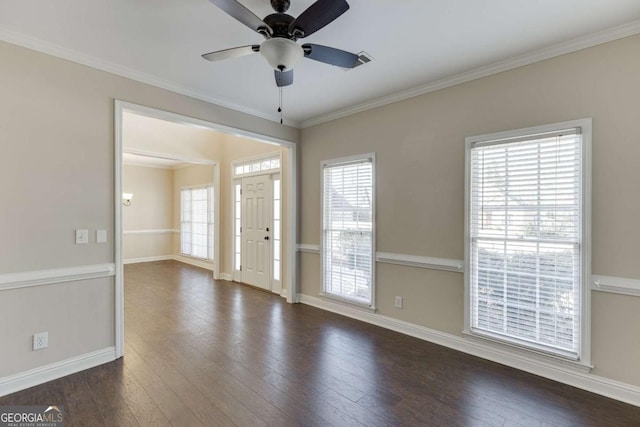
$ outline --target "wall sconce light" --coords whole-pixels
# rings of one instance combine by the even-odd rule
[[[133,195],[132,193],[123,193],[122,196],[122,202],[124,206],[130,206],[132,201]]]

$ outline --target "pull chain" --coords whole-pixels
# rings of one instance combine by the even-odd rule
[[[279,96],[279,106],[278,111],[280,114],[280,123],[283,124],[283,115],[282,111],[283,95],[283,89],[284,88],[280,87]]]

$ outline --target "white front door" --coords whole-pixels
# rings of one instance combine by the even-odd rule
[[[271,263],[270,248],[270,240],[271,236],[269,230],[271,206],[270,181],[267,175],[242,178],[242,282],[265,289],[270,289],[270,267]]]

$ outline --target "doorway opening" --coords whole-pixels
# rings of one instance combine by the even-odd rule
[[[131,206],[123,206],[123,192],[133,194],[128,203],[134,204],[141,199],[123,186],[123,155],[144,157],[158,161],[182,162],[191,166],[180,165],[174,170],[194,166],[209,167],[211,180],[190,185],[173,184],[174,199],[180,207],[174,207],[173,226],[163,232],[174,234],[173,247],[180,253],[173,253],[167,258],[198,265],[195,261],[205,262],[211,268],[214,279],[233,280],[273,291],[292,303],[297,301],[296,276],[296,148],[295,143],[139,105],[115,100],[115,227],[116,293],[115,316],[116,354],[118,358],[124,354],[124,290],[123,271],[124,257],[123,210]],[[183,138],[170,135],[176,124],[194,133],[203,132],[211,134],[190,148]],[[131,143],[132,135],[141,130],[156,131],[151,141]],[[247,188],[244,200],[236,198],[236,187],[239,183],[242,194],[244,184]],[[240,220],[242,235],[240,241],[236,241],[236,219]],[[207,211],[195,219],[193,210],[196,207]],[[256,160],[261,161],[254,172]]]

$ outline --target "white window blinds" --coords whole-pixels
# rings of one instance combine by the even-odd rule
[[[580,356],[580,341],[583,237],[582,228],[582,170],[583,146],[579,128],[556,132],[473,144],[470,149],[470,206],[469,219],[470,329],[474,332],[575,359]]]
[[[187,188],[181,190],[181,253],[187,255],[203,259],[213,259],[213,186],[209,186],[198,188]]]
[[[373,262],[374,174],[372,156],[347,162],[327,163],[323,165],[323,255],[323,287],[325,294],[347,299],[360,304],[372,305],[373,285]]]

